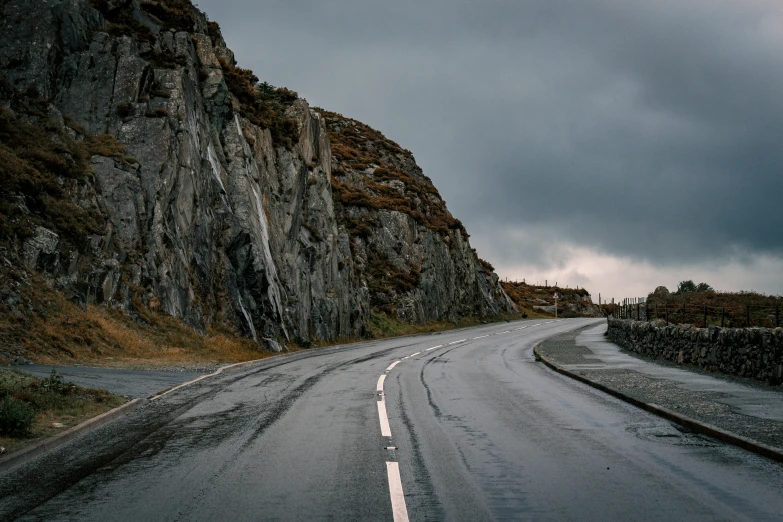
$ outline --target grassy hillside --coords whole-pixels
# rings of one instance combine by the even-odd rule
[[[661,291],[650,293],[647,299],[648,314],[652,317],[667,318],[673,323],[685,323],[704,326],[705,312],[707,325],[734,327],[754,326],[775,327],[783,324],[783,297],[762,294],[755,292],[723,292],[710,290],[679,293],[670,293]]]
[[[438,233],[448,235],[449,230],[460,230],[467,238],[467,234],[461,222],[450,214],[438,191],[429,178],[423,175],[417,167],[411,153],[386,137],[378,131],[362,123],[333,112],[318,109],[327,121],[333,157],[338,161],[339,167],[333,171],[332,186],[335,200],[345,207],[362,207],[380,210],[394,210],[408,214],[417,222]],[[350,214],[345,214],[351,233],[362,235],[361,223],[352,223]],[[352,183],[345,177],[353,173]]]
[[[586,309],[590,295],[588,291],[583,288],[579,289],[550,286],[544,286],[530,285],[523,282],[500,282],[505,291],[518,307],[521,313],[527,313],[529,317],[551,317],[555,314],[534,307],[539,306],[555,306],[554,293],[559,295],[557,302],[558,312],[559,317],[580,317]]]

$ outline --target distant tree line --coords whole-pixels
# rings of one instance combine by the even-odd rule
[[[677,290],[673,293],[676,295],[681,295],[689,293],[698,292],[703,292],[714,291],[714,288],[709,285],[709,284],[702,282],[696,285],[693,280],[680,281]]]

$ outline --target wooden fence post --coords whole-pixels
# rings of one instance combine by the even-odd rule
[[[776,329],[779,325],[779,305],[776,305],[775,323]]]
[[[707,307],[705,303],[704,308],[704,327],[706,328],[708,327],[707,322]]]
[[[746,305],[746,326],[749,327],[750,327],[750,306],[748,305]]]
[[[721,312],[721,327],[724,327],[725,315],[725,307],[722,307]]]

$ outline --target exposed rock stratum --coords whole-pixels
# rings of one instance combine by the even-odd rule
[[[200,330],[219,321],[254,339],[331,339],[366,336],[371,311],[393,315],[410,323],[516,312],[493,271],[479,260],[461,223],[451,216],[439,194],[410,153],[359,122],[309,106],[292,91],[271,87],[237,65],[217,26],[186,0],[8,0],[1,2],[0,73],[5,79],[0,102],[6,127],[39,126],[56,145],[42,165],[56,176],[57,186],[42,195],[21,183],[3,187],[3,260],[23,264],[44,274],[54,287],[76,301],[118,308],[132,314],[140,305],[169,314]]]

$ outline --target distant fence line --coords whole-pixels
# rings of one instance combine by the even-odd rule
[[[700,303],[689,303],[685,299],[681,303],[651,302],[645,298],[628,298],[617,304],[613,303],[604,305],[604,310],[608,310],[608,316],[617,319],[631,319],[639,321],[663,320],[668,324],[690,324],[706,327],[710,326],[731,327],[759,327],[776,328],[781,325],[781,303],[769,304],[736,304],[724,306],[716,306]]]

